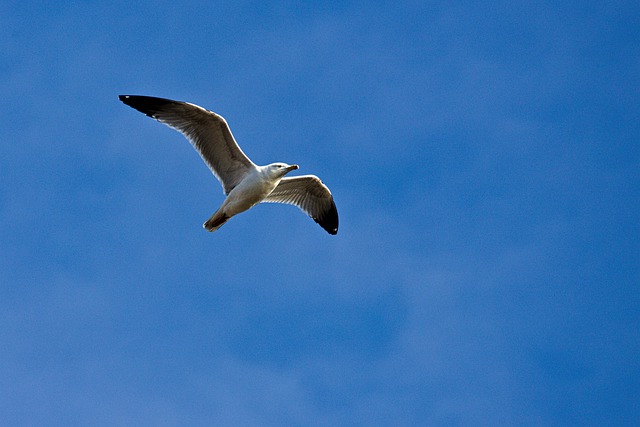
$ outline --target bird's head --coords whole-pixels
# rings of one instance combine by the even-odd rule
[[[276,176],[280,176],[281,177],[285,175],[290,172],[299,168],[298,165],[290,165],[283,163],[273,163],[268,166],[268,168],[270,173]]]

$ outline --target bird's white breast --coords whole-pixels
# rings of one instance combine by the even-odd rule
[[[252,171],[230,192],[225,201],[225,212],[234,215],[249,209],[263,200],[273,191],[280,181],[281,177],[274,178],[260,168]]]

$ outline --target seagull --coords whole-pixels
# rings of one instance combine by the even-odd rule
[[[259,203],[283,203],[297,206],[330,234],[335,235],[338,230],[338,214],[331,192],[316,175],[284,177],[290,172],[299,168],[296,164],[291,165],[279,162],[263,166],[256,165],[248,158],[237,144],[225,119],[216,113],[190,103],[155,97],[131,95],[120,95],[119,99],[125,104],[182,133],[198,152],[213,174],[221,183],[226,198],[220,207],[203,225],[206,230],[212,232],[217,230],[232,217],[251,208]]]

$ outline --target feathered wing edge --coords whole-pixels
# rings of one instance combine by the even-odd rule
[[[311,175],[294,177],[287,177],[283,178],[274,190],[263,202],[270,203],[282,203],[294,205],[298,207],[330,234],[334,235],[337,234],[339,223],[338,212],[332,195],[330,191],[317,176]]]
[[[182,133],[194,147],[222,185],[226,195],[244,178],[249,169],[255,168],[255,164],[245,155],[236,142],[225,119],[219,115],[196,105],[185,102],[155,97],[132,95],[120,95],[119,99],[127,105]]]

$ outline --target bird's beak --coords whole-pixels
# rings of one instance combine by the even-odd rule
[[[288,172],[290,172],[290,171],[299,169],[299,166],[295,164],[294,165],[290,165],[287,169]]]

